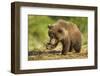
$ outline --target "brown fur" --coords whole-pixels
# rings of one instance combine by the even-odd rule
[[[59,20],[55,23],[53,24],[48,26],[49,29],[48,32],[50,39],[50,40],[47,46],[48,49],[52,49],[56,47],[59,42],[61,42],[63,47],[62,48],[62,53],[63,55],[67,54],[68,50],[69,51],[71,52],[73,48],[75,48],[73,49],[77,52],[80,52],[81,46],[81,41],[82,43],[81,38],[81,33],[76,24],[75,24],[71,22],[69,22],[61,19]],[[53,41],[54,39],[54,43]]]

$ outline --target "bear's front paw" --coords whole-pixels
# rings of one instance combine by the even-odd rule
[[[67,53],[66,52],[62,52],[61,55],[66,55]]]
[[[50,50],[55,48],[55,46],[50,44],[51,43],[47,43],[46,48]]]

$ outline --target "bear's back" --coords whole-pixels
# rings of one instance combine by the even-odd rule
[[[79,37],[79,41],[81,37],[81,33],[79,29],[76,24],[73,23],[69,21],[66,21],[61,19],[57,21],[57,27],[59,28],[63,28],[67,31],[68,31],[70,38],[74,40],[76,37],[78,39]]]
[[[66,21],[62,19],[59,20],[54,24],[58,26],[56,27],[62,28],[62,27],[68,31],[74,30],[72,31],[77,30],[78,30],[78,29],[77,25],[69,21]]]

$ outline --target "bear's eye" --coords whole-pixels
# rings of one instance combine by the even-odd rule
[[[60,29],[57,31],[60,33],[62,33],[62,30]]]
[[[53,32],[49,32],[49,36],[52,38],[53,38],[55,34]]]

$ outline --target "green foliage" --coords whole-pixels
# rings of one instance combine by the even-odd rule
[[[29,51],[34,50],[41,50],[45,49],[45,45],[49,39],[48,34],[48,24],[53,24],[54,23],[59,19],[63,19],[67,21],[70,21],[78,25],[79,28],[82,33],[83,37],[82,41],[83,39],[83,45],[87,45],[87,36],[88,38],[87,33],[88,29],[87,31],[88,18],[86,17],[71,17],[57,16],[43,16],[29,15],[28,18],[28,38],[29,46],[28,44]]]

